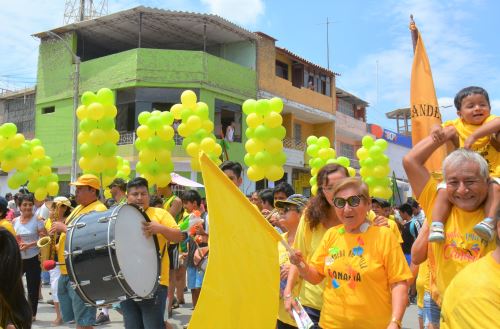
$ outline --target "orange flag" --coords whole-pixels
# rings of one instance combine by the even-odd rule
[[[415,145],[430,134],[431,128],[435,125],[442,125],[441,117],[434,86],[431,69],[422,38],[412,19],[410,26],[414,40],[414,43],[416,38],[416,45],[414,45],[414,57],[411,76],[410,104],[411,108],[412,139],[413,145]],[[442,163],[446,155],[446,147],[442,146],[434,152],[425,165],[430,172],[441,172]]]

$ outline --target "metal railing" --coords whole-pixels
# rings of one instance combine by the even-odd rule
[[[117,144],[118,145],[123,145],[134,144],[136,139],[136,133],[127,131],[125,132],[120,132],[120,138]],[[174,138],[175,144],[178,145],[182,145],[183,139],[178,133],[175,133]]]
[[[283,142],[283,146],[286,148],[303,151],[305,151],[307,147],[306,143],[294,139],[284,138]]]

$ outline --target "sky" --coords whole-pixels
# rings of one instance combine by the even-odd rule
[[[108,8],[111,13],[141,5],[165,9],[217,14],[251,31],[261,31],[277,39],[277,46],[284,47],[316,64],[327,67],[327,18],[331,23],[329,27],[329,55],[330,68],[340,75],[337,79],[337,86],[370,103],[367,113],[369,123],[376,123],[392,130],[396,130],[396,122],[385,117],[386,112],[409,106],[410,76],[413,57],[411,37],[408,27],[411,13],[422,36],[430,61],[438,100],[444,120],[456,118],[456,111],[452,105],[454,96],[461,88],[472,85],[481,86],[489,92],[493,114],[500,115],[500,45],[498,37],[500,30],[500,2],[493,0],[393,0],[340,1],[336,0],[315,1],[279,0],[171,0],[158,1],[108,0]],[[35,85],[39,40],[30,35],[63,25],[66,0],[0,0],[0,88],[17,89]]]

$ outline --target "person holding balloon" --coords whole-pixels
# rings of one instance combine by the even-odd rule
[[[305,280],[313,285],[324,283],[325,287],[322,297],[323,304],[319,324],[321,328],[386,328],[395,329],[400,328],[407,302],[407,279],[413,277],[400,247],[395,237],[388,228],[374,226],[367,218],[371,203],[367,185],[357,178],[345,178],[333,187],[331,193],[335,214],[341,225],[328,229],[312,256],[306,257],[298,250],[290,255],[290,261],[297,266],[298,271]]]

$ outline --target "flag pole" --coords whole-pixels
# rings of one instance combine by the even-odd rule
[[[416,46],[418,39],[418,30],[415,23],[413,16],[411,13],[410,18],[410,26],[409,26],[411,34],[413,47],[413,52],[415,52]]]

